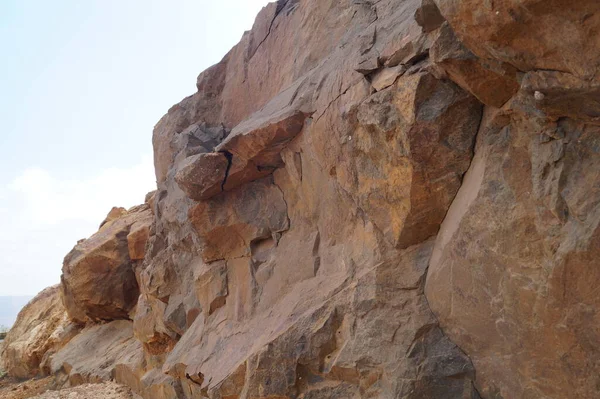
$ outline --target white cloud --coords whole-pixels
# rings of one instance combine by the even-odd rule
[[[27,168],[9,183],[0,189],[0,296],[34,294],[46,287],[59,282],[63,258],[71,249],[79,239],[87,237],[96,231],[100,223],[113,206],[122,206],[128,208],[143,202],[145,194],[155,188],[154,171],[151,157],[144,157],[140,162],[128,168],[109,168],[85,180],[64,179],[53,175],[46,170],[39,168]]]
[[[39,224],[55,224],[69,220],[79,220],[99,223],[113,206],[122,206],[127,208],[143,202],[145,193],[154,189],[155,185],[152,159],[145,156],[141,162],[127,169],[111,168],[103,170],[100,174],[85,180],[76,180],[60,179],[53,176],[46,170],[39,168],[30,168],[24,171],[9,184],[8,191],[14,195],[18,196],[22,202],[21,212],[21,219]]]

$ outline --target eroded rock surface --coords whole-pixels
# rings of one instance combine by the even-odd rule
[[[598,262],[594,257],[600,247],[600,140],[600,128],[567,118],[550,123],[516,115],[509,119],[492,118],[482,126],[476,158],[442,228],[431,264],[427,285],[427,295],[446,331],[474,360],[484,396],[518,397],[527,398],[576,396],[590,398],[598,395],[598,352],[594,343],[600,341],[600,336],[595,328],[596,310],[600,304],[595,290],[599,283]]]
[[[10,377],[21,379],[30,378],[40,375],[48,375],[50,371],[50,361],[55,352],[61,349],[73,337],[79,332],[79,327],[70,321],[61,301],[59,285],[44,289],[21,310],[14,325],[4,340],[0,357],[2,369],[7,371]]]
[[[144,398],[274,399],[343,398],[477,399],[598,398],[600,335],[597,330],[600,234],[600,84],[596,76],[600,51],[597,32],[600,10],[596,1],[530,0],[281,0],[262,9],[252,30],[217,64],[197,77],[197,92],[171,108],[157,124],[153,134],[157,188],[140,208],[112,210],[97,234],[78,244],[65,260],[62,293],[70,319],[88,326],[52,357],[52,369],[61,381],[76,384],[113,378]]]
[[[199,92],[173,108],[156,127],[154,137],[159,188],[155,233],[140,275],[141,297],[133,327],[153,363],[142,380],[146,393],[194,397],[304,397],[459,398],[476,396],[472,363],[441,331],[422,292],[434,238],[469,166],[483,107],[477,98],[449,80],[439,79],[427,55],[443,21],[433,2],[380,2],[288,1],[268,6],[258,18],[254,30],[219,64],[199,77]],[[200,120],[208,126],[224,126],[232,131],[211,151],[190,155],[186,131]],[[249,85],[254,88],[253,101],[240,106],[240,97],[230,97]],[[267,65],[278,65],[259,87],[251,79]],[[254,39],[268,15],[270,27],[260,46],[254,48]],[[313,46],[290,46],[290,33]],[[313,41],[324,27],[330,40]],[[254,55],[241,61],[240,53]]]
[[[126,319],[138,300],[139,290],[134,268],[134,263],[143,259],[145,255],[145,246],[149,236],[149,231],[153,218],[149,206],[145,204],[125,211],[122,207],[116,216],[114,207],[96,234],[85,240],[80,241],[64,260],[61,288],[64,304],[71,319],[79,323],[90,321]]]
[[[567,0],[435,0],[442,14],[448,21],[458,36],[470,50],[483,59],[490,59],[508,63],[522,71],[539,70],[553,70],[571,73],[579,78],[588,79],[596,77],[600,61],[598,32],[600,28],[600,4],[594,0],[582,0],[575,2]]]
[[[116,380],[125,383],[132,381],[131,376],[138,372],[137,368],[142,366],[143,354],[141,343],[133,337],[132,321],[119,320],[108,323],[92,326],[86,328],[53,356],[51,363],[51,371],[59,376],[64,375],[71,386],[87,383],[96,383],[109,380]]]

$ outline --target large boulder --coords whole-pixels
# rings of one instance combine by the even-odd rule
[[[85,240],[80,241],[65,258],[64,262],[61,288],[64,305],[71,319],[79,323],[104,320],[127,319],[139,296],[139,290],[134,268],[134,264],[145,257],[145,248],[153,218],[149,205],[145,204],[133,208],[128,211],[111,212],[96,234]]]
[[[24,307],[19,314],[15,323],[7,335],[0,352],[0,360],[1,368],[7,372],[9,376],[20,379],[31,378],[41,374],[49,375],[50,371],[50,361],[54,353],[67,344],[71,338],[79,332],[78,326],[71,322],[61,301],[60,288],[56,285],[41,292]]]
[[[569,0],[435,0],[442,14],[448,21],[458,36],[474,54],[481,58],[507,63],[512,65],[521,71],[542,70],[552,70],[566,72],[587,80],[597,76],[597,70],[600,65],[600,4],[595,0],[579,0],[574,2]]]
[[[483,397],[556,398],[597,398],[600,353],[596,344],[600,341],[598,322],[600,271],[596,257],[600,248],[600,128],[565,117],[556,123],[516,114],[511,118],[490,115],[481,130],[476,155],[462,187],[443,224],[430,265],[426,294],[447,334],[471,356],[477,369],[478,382]]]

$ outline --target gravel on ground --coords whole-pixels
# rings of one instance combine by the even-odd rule
[[[0,399],[132,399],[132,394],[128,388],[113,382],[106,382],[98,384],[87,384],[59,390],[49,390],[55,380],[51,377],[46,378],[30,380],[22,382],[17,382],[11,381],[5,378],[0,380]]]

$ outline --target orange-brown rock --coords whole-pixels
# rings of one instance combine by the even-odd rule
[[[143,365],[143,353],[141,343],[134,339],[131,321],[120,320],[104,324],[87,327],[83,330],[65,346],[53,356],[51,363],[52,372],[58,375],[64,375],[71,386],[87,383],[95,383],[114,379],[118,382],[123,383],[139,380],[143,374],[142,369],[137,369]]]
[[[600,40],[598,34],[600,27],[600,4],[595,0],[580,0],[575,2],[567,0],[435,0],[442,14],[448,21],[462,42],[480,58],[509,63],[521,71],[541,70],[553,70],[567,72],[586,80],[595,77],[600,63]]]
[[[482,108],[478,100],[451,81],[436,79],[426,55],[443,21],[432,2],[410,1],[398,8],[395,1],[371,2],[283,1],[264,9],[253,29],[223,61],[199,77],[199,92],[173,108],[156,126],[154,137],[158,183],[156,230],[140,275],[142,298],[134,319],[134,330],[154,362],[142,380],[146,395],[193,397],[340,397],[460,398],[475,395],[473,366],[455,345],[445,337],[429,309],[423,293],[425,273],[437,231],[471,161]],[[225,125],[231,132],[213,151],[191,154],[182,133],[202,119],[209,126]],[[265,65],[278,65],[260,79],[263,85],[254,86]],[[289,45],[291,37],[304,38],[303,46]],[[245,86],[254,89],[251,101],[245,99]],[[254,48],[256,34],[263,43]]]
[[[78,243],[65,258],[64,262],[61,288],[64,305],[70,318],[80,324],[90,320],[111,320],[128,318],[131,311],[137,300],[139,293],[133,262],[144,258],[146,242],[149,234],[149,227],[153,220],[152,213],[146,204],[131,209],[121,216],[102,225],[99,231],[89,238]]]
[[[99,227],[100,228],[101,228],[106,224],[119,218],[127,214],[127,210],[125,208],[121,207],[113,207],[106,217],[102,222]]]
[[[69,320],[61,301],[59,285],[44,289],[21,310],[15,323],[4,340],[0,358],[1,368],[7,371],[9,376],[20,379],[31,378],[41,374],[46,375],[50,374],[50,361],[55,353],[68,343],[71,338],[79,332],[79,328]]]
[[[449,77],[461,87],[471,92],[484,104],[496,107],[501,107],[512,97],[516,94],[519,88],[517,69],[509,64],[500,62],[496,60],[481,59],[476,56],[459,41],[449,25],[445,23],[438,31],[438,36],[431,48],[430,53],[433,62],[440,66]]]
[[[65,305],[72,319],[89,325],[52,359],[53,370],[73,384],[115,378],[146,399],[199,398],[219,399],[400,398],[407,399],[598,398],[600,351],[597,253],[600,249],[600,84],[598,80],[600,4],[591,0],[568,3],[563,0],[280,0],[263,8],[250,32],[217,64],[197,77],[197,92],[171,108],[157,124],[153,134],[157,188],[143,206],[127,211],[113,210],[97,234],[78,244],[65,261],[62,288]]]
[[[145,250],[146,244],[149,238],[151,225],[151,218],[146,218],[143,220],[137,221],[131,225],[127,239],[129,256],[130,260],[135,261],[143,260],[145,256]]]
[[[200,238],[204,240],[203,259],[208,262],[245,256],[250,255],[251,246],[256,242],[278,236],[289,227],[286,203],[282,191],[274,184],[272,178],[266,178],[247,185],[245,189],[233,191],[230,195],[226,195],[198,203],[190,212],[189,218]]]
[[[430,265],[427,283],[427,295],[447,334],[469,354],[474,361],[483,397],[556,398],[578,397],[592,398],[598,395],[599,352],[593,342],[600,342],[600,335],[593,325],[598,324],[595,310],[600,304],[596,291],[600,278],[594,258],[600,248],[600,172],[600,128],[564,117],[558,123],[536,120],[535,115],[514,114],[510,120],[492,118],[482,126],[476,155],[462,187],[443,224]]]

